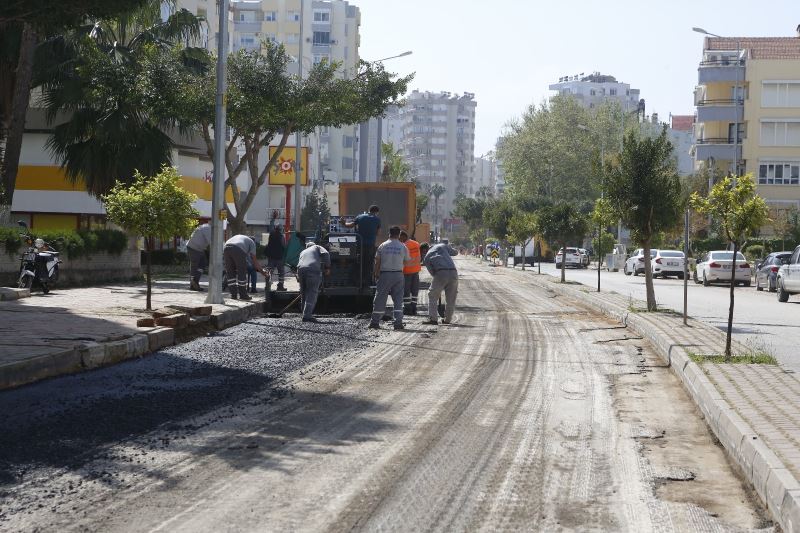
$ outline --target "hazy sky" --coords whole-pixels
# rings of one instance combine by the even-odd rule
[[[669,114],[693,114],[693,94],[704,37],[690,30],[694,25],[724,36],[793,36],[800,21],[800,1],[796,0],[577,0],[545,1],[535,0],[350,0],[361,9],[361,56],[369,61],[413,49],[413,55],[386,62],[387,69],[400,73],[417,72],[412,87],[424,90],[476,93],[476,156],[491,150],[506,121],[552,94],[547,87],[561,76],[600,71],[641,90],[649,114],[655,111],[666,121]]]

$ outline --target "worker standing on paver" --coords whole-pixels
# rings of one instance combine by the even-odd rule
[[[374,266],[374,277],[377,281],[377,285],[373,305],[373,311],[369,328],[374,329],[380,329],[379,323],[384,314],[388,296],[392,296],[393,306],[394,330],[404,329],[403,320],[403,304],[404,280],[403,270],[405,262],[410,260],[410,255],[407,247],[399,241],[400,231],[399,226],[392,226],[389,231],[389,239],[381,244],[376,251]]]
[[[309,242],[299,256],[297,277],[299,283],[303,314],[302,322],[317,322],[317,319],[312,316],[318,297],[320,287],[322,283],[323,275],[329,275],[331,263],[329,252],[322,246]]]
[[[212,229],[209,223],[204,223],[195,228],[187,244],[187,254],[189,258],[190,266],[190,290],[194,291],[203,292],[199,284],[203,271],[208,265],[206,253],[211,244],[212,234]]]
[[[403,273],[404,275],[404,314],[413,315],[417,315],[417,305],[419,289],[419,273],[421,269],[421,260],[420,245],[417,241],[410,239],[406,231],[401,231],[399,239],[408,249],[410,255],[410,259],[404,263]]]
[[[272,279],[272,272],[276,270],[278,279],[277,291],[285,291],[284,283],[285,271],[284,259],[286,250],[285,240],[282,231],[282,227],[279,225],[273,228],[269,235],[268,242],[266,247],[267,269],[270,274],[270,286]]]
[[[247,267],[248,255],[254,266],[258,270],[266,277],[268,274],[257,259],[256,254],[257,249],[255,241],[246,235],[239,234],[232,237],[225,242],[223,252],[223,258],[230,292],[233,299],[251,300],[247,290],[248,276]]]
[[[446,239],[442,243],[434,245],[424,256],[423,263],[433,278],[429,289],[428,302],[429,319],[426,323],[433,324],[438,324],[437,307],[442,291],[445,292],[446,305],[443,323],[449,324],[453,317],[458,289],[458,273],[452,257],[459,253],[451,247]]]
[[[372,270],[375,258],[377,236],[381,226],[381,221],[377,214],[381,211],[377,205],[370,205],[368,211],[359,215],[351,222],[345,222],[344,225],[349,228],[355,227],[356,231],[359,235],[361,239],[363,254],[362,272],[365,278],[369,278],[369,274]]]

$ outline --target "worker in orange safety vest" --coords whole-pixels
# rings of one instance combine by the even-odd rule
[[[410,259],[404,262],[404,266],[403,270],[405,283],[404,288],[404,314],[409,315],[416,315],[419,289],[419,275],[421,268],[421,261],[420,244],[416,241],[409,238],[407,232],[401,230],[399,241],[404,243],[408,250],[410,255]]]

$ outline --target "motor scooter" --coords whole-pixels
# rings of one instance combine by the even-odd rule
[[[24,239],[28,249],[21,254],[18,287],[31,289],[35,281],[40,285],[44,294],[48,294],[52,285],[57,282],[59,273],[59,266],[62,262],[59,258],[59,252],[49,243],[40,238],[35,239],[26,233],[19,236]],[[18,221],[18,225],[28,232],[28,227],[24,221]]]

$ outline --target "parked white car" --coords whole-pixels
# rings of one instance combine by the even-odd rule
[[[702,283],[706,286],[716,282],[729,283],[731,278],[731,270],[733,267],[733,251],[719,250],[717,251],[711,251],[704,255],[698,263],[695,270],[694,279],[695,283]],[[742,253],[737,252],[736,260],[735,281],[736,284],[742,284],[747,287],[751,286],[751,281],[752,269]]]
[[[684,272],[685,254],[681,251],[675,250],[658,250],[651,263],[652,272],[654,277],[661,276],[665,278],[669,276],[676,276],[683,280]]]
[[[565,266],[567,267],[582,268],[581,256],[578,248],[568,247],[566,249],[566,257]],[[563,255],[563,248],[556,254],[555,261],[556,268],[560,268]]]
[[[645,271],[644,260],[644,248],[635,249],[632,254],[626,261],[624,269],[624,273],[627,275],[631,275],[637,276]],[[657,249],[651,249],[651,259],[655,257],[658,251]]]
[[[776,280],[778,297],[779,302],[787,302],[790,296],[796,294],[800,293],[800,245],[792,253],[789,263],[781,266],[778,271]]]

